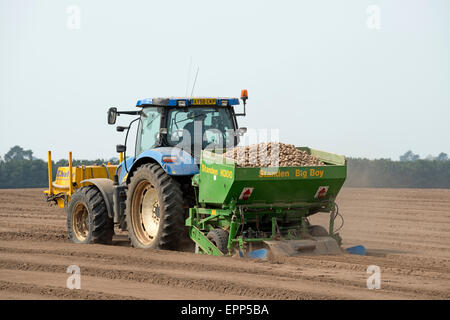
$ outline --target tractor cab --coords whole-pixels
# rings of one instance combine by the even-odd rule
[[[136,148],[135,152],[136,156],[147,150],[159,147],[173,147],[181,149],[194,156],[198,159],[201,150],[233,147],[238,144],[239,140],[237,123],[233,105],[239,104],[238,99],[224,98],[201,98],[197,99],[177,98],[167,99],[149,99],[138,101],[137,107],[142,107],[137,133]]]
[[[160,164],[163,169],[170,175],[176,175],[191,176],[198,173],[198,166],[202,150],[222,150],[236,146],[239,142],[240,137],[246,132],[246,128],[238,128],[236,116],[245,116],[245,108],[247,97],[247,90],[242,90],[241,95],[244,105],[244,113],[236,113],[234,107],[239,105],[239,98],[191,98],[181,97],[144,99],[137,102],[136,106],[142,109],[138,111],[118,111],[115,107],[108,109],[108,124],[114,124],[118,115],[125,114],[139,116],[131,121],[128,127],[118,126],[117,131],[127,131],[124,145],[117,145],[117,151],[124,154],[125,160],[118,167],[119,182],[128,176],[130,167],[138,166],[143,159],[154,161]],[[128,132],[134,122],[138,122],[135,147],[134,152],[127,152],[127,142]]]

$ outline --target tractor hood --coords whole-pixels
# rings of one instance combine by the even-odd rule
[[[199,173],[199,169],[198,162],[190,154],[179,148],[175,147],[160,147],[148,150],[143,152],[136,157],[128,157],[126,160],[127,170],[125,170],[124,163],[122,162],[117,169],[119,177],[119,181],[122,182],[128,177],[128,172],[132,171],[143,163],[156,162],[170,175],[185,176],[190,176]]]

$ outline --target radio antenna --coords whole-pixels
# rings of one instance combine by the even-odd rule
[[[185,97],[187,97],[190,81],[191,72],[192,68],[192,55],[190,58],[190,63],[189,63],[187,79],[185,94]]]
[[[194,82],[191,93],[191,98],[193,95],[194,90],[196,83],[197,78],[199,71],[199,66],[197,69],[196,75],[194,81]]]

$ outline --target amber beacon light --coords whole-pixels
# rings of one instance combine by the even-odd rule
[[[246,89],[242,89],[244,90],[241,90],[241,98],[243,101],[245,105],[247,98],[248,100],[248,91]]]

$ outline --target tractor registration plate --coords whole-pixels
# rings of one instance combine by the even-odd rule
[[[199,98],[195,99],[191,99],[191,105],[216,105],[216,99],[204,98]]]

